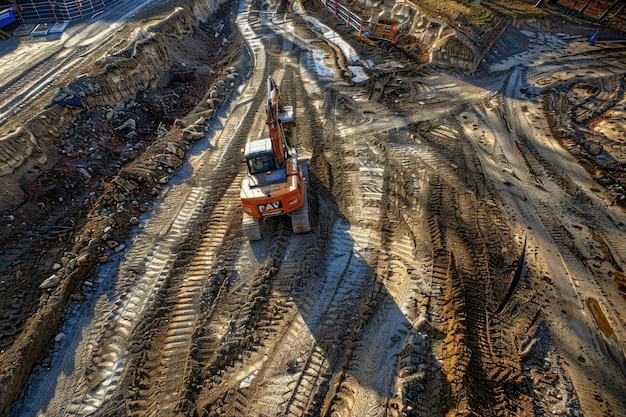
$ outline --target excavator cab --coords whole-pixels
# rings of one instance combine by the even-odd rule
[[[276,162],[273,154],[271,141],[268,137],[268,139],[254,141],[247,144],[244,152],[249,173],[253,175],[270,171],[276,169]]]

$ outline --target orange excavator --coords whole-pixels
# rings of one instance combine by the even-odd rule
[[[244,237],[249,241],[262,239],[264,218],[286,214],[291,217],[292,229],[296,234],[311,231],[308,200],[308,168],[306,162],[298,159],[298,155],[295,149],[288,146],[284,130],[295,126],[295,114],[293,106],[282,106],[278,87],[270,75],[267,81],[267,100],[266,104],[267,124],[270,134],[269,138],[252,141],[246,144],[244,151],[248,174],[243,180],[240,193],[243,212],[242,227]]]

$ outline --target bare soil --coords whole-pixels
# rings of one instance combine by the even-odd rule
[[[497,43],[475,75],[426,66],[420,47],[380,43],[352,36],[318,5],[306,1],[271,19],[226,5],[189,31],[170,31],[170,41],[148,43],[148,50],[166,49],[171,62],[158,80],[120,103],[92,104],[76,109],[52,105],[45,115],[64,121],[52,139],[44,142],[17,174],[1,180],[23,192],[23,199],[2,213],[0,276],[0,367],[2,408],[7,415],[374,416],[526,415],[615,416],[626,414],[626,330],[624,122],[625,48],[615,42],[592,46],[578,33],[531,31],[533,21],[521,32],[513,28],[501,37],[528,42],[521,50]],[[289,139],[308,163],[313,232],[300,235],[291,232],[289,218],[267,219],[264,240],[252,244],[242,239],[238,187],[244,170],[239,148],[264,134],[264,80],[268,74],[279,80],[284,101],[296,106],[298,125]],[[176,2],[169,2],[157,14],[138,19],[141,25],[159,23]],[[181,81],[170,70],[182,63],[195,69],[193,79]],[[149,71],[119,59],[111,72]],[[361,60],[351,63],[338,37],[345,39]],[[368,80],[355,83],[353,65],[364,65]],[[38,138],[50,123],[28,124]]]

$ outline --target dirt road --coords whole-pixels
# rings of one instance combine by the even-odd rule
[[[44,359],[40,361],[9,415],[122,416],[382,416],[517,415],[614,416],[626,414],[624,267],[626,263],[626,215],[619,203],[618,174],[601,163],[622,158],[619,136],[611,133],[623,116],[626,48],[614,43],[592,47],[581,36],[527,31],[528,50],[492,62],[474,76],[411,65],[401,53],[348,37],[349,45],[338,42],[330,19],[308,11],[312,4],[297,5],[287,15],[265,18],[244,1],[233,16],[247,47],[223,74],[230,91],[201,138],[187,152],[185,162],[170,176],[153,209],[138,216],[134,235],[122,245],[109,245],[106,255],[65,310],[63,324]],[[263,241],[249,243],[242,239],[239,188],[244,171],[240,150],[246,142],[266,135],[263,85],[268,74],[277,80],[284,102],[295,105],[298,126],[289,141],[309,160],[312,233],[293,235],[288,217],[267,219]],[[574,140],[595,126],[595,140],[606,152],[592,155]],[[360,71],[362,66],[368,80],[352,80]]]

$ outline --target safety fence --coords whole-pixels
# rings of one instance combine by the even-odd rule
[[[379,22],[365,21],[355,13],[346,7],[342,5],[336,0],[321,0],[327,9],[333,13],[335,17],[345,22],[346,27],[356,30],[360,36],[365,36],[370,38],[387,40],[393,43],[395,42],[397,29],[395,25]]]
[[[14,8],[14,12],[19,21],[23,23],[50,22],[67,22],[82,19],[86,17],[91,17],[96,14],[103,11],[107,6],[118,0],[24,0],[17,0]]]

